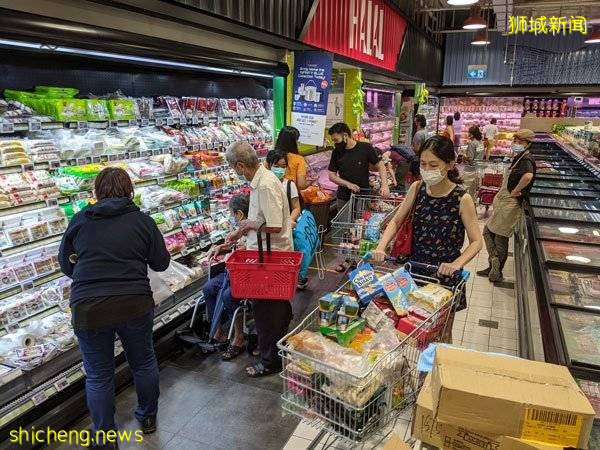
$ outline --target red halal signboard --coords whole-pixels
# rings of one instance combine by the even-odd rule
[[[312,20],[304,37],[303,41],[307,44],[323,49],[366,63],[389,70],[395,71],[397,61],[405,34],[407,23],[405,19],[396,12],[382,0],[320,0]]]

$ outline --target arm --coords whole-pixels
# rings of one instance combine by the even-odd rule
[[[297,169],[296,180],[296,184],[299,190],[303,190],[309,187],[310,183],[308,181],[306,176],[307,172],[307,164],[303,157],[298,165]]]
[[[523,174],[518,183],[516,187],[510,193],[511,197],[517,198],[521,196],[522,194],[522,189],[523,189],[532,181],[534,176],[532,172],[528,172],[528,173]]]
[[[75,250],[72,242],[70,230],[67,230],[63,236],[61,242],[59,249],[58,257],[61,270],[67,277],[72,277],[73,273],[74,264],[69,259],[70,256],[75,254]]]
[[[451,263],[442,263],[439,268],[439,274],[449,276],[460,270],[479,253],[483,245],[483,238],[479,226],[475,206],[471,196],[466,194],[461,198],[460,207],[460,215],[466,231],[469,243],[467,247],[457,259]]]
[[[390,194],[388,182],[387,172],[384,163],[380,160],[377,165],[377,166],[381,180],[381,195],[384,197],[388,197]]]
[[[298,197],[294,197],[296,198],[292,198],[292,210],[290,213],[290,219],[292,224],[292,228],[294,228],[297,221],[302,212],[300,205],[300,202]]]
[[[373,259],[376,261],[382,261],[385,256],[386,249],[388,245],[396,235],[399,227],[408,215],[416,199],[418,185],[420,187],[421,182],[415,182],[410,187],[404,200],[395,214],[386,227],[377,247],[373,252]]]
[[[164,271],[169,267],[170,261],[170,255],[166,247],[163,235],[161,233],[152,219],[148,216],[151,235],[151,239],[148,250],[147,262],[150,268],[156,272],[160,272]]]
[[[345,187],[354,192],[359,192],[361,188],[357,185],[349,182],[343,179],[337,175],[337,173],[330,170],[328,170],[329,178],[329,180],[336,184],[336,185]]]

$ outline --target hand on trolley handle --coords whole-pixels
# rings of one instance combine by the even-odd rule
[[[424,270],[431,273],[435,273],[441,276],[460,278],[463,282],[467,282],[470,276],[470,272],[463,270],[463,268],[453,263],[443,263],[438,266],[408,260],[406,263],[415,268]],[[362,258],[362,262],[367,262],[371,259],[376,262],[382,262],[386,261],[393,262],[399,262],[399,259],[391,256],[387,256],[383,251],[374,250],[366,253]]]

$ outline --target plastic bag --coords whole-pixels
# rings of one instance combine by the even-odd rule
[[[160,275],[160,274],[148,268],[148,277],[150,282],[150,286],[152,291],[155,305],[159,305],[165,300],[170,297],[173,293],[170,289],[168,284]]]

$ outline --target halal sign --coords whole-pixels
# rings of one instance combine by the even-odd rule
[[[380,60],[384,60],[384,55],[382,45],[383,41],[384,21],[384,8],[369,0],[350,0],[350,11],[349,38],[348,45],[349,49],[357,49],[366,55],[375,57]]]

